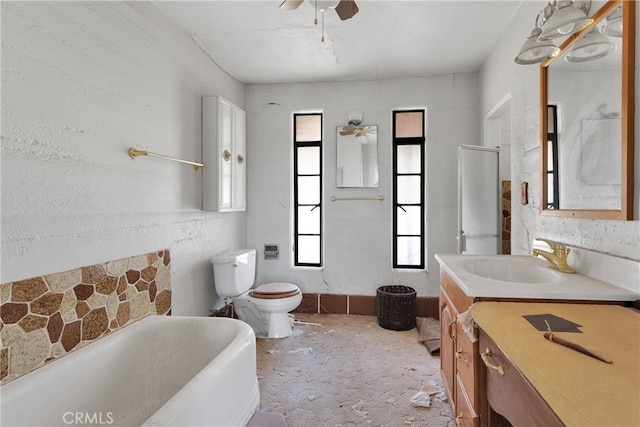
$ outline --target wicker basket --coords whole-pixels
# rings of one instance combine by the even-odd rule
[[[378,324],[385,329],[397,330],[399,331],[413,329],[416,325],[416,290],[410,287],[399,285],[388,285],[377,288],[376,303],[376,313]]]

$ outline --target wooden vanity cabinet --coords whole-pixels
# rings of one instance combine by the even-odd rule
[[[451,405],[453,414],[456,409],[454,396],[455,374],[455,334],[456,314],[445,292],[441,291],[440,300],[440,319],[441,341],[440,349],[441,371],[441,375],[443,379],[443,383]]]
[[[452,413],[458,426],[476,427],[480,425],[479,409],[480,401],[479,397],[478,352],[478,344],[477,333],[475,329],[469,332],[465,331],[461,324],[457,322],[458,315],[468,310],[473,302],[446,273],[441,273],[440,314],[441,338],[441,373],[445,389],[452,409]]]
[[[509,359],[487,334],[480,330],[475,321],[470,321],[471,330],[467,330],[459,320],[459,315],[466,313],[474,303],[489,302],[509,304],[514,303],[525,303],[596,306],[625,304],[618,301],[602,301],[568,300],[536,300],[523,298],[481,297],[469,297],[445,270],[441,268],[440,308],[441,348],[440,353],[442,378],[455,421],[457,426],[485,427],[489,426],[498,427],[525,425],[550,427],[564,425],[557,415],[524,375]],[[503,367],[504,375],[491,368],[487,368],[483,358],[492,364]],[[489,348],[491,356],[481,356]]]
[[[479,328],[479,344],[481,353],[485,353],[484,357],[491,368],[481,362],[480,372],[481,390],[481,413],[487,415],[483,421],[483,425],[503,427],[510,424],[515,426],[522,425],[555,427],[564,425],[554,412],[531,384],[487,334]],[[493,417],[488,414],[498,413],[501,417]],[[506,419],[506,423],[501,419]]]

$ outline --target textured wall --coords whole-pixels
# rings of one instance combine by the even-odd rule
[[[210,256],[220,251],[245,245],[246,214],[220,214],[201,211],[202,172],[184,165],[148,157],[133,160],[126,155],[129,146],[196,161],[201,158],[201,96],[221,94],[244,108],[245,87],[218,68],[187,35],[177,30],[150,2],[2,2],[2,283],[6,283],[167,248],[173,253],[173,314],[207,314],[215,300]]]
[[[248,174],[248,245],[258,249],[257,281],[289,280],[299,285],[304,292],[346,294],[374,295],[379,285],[400,284],[414,287],[419,295],[438,296],[439,270],[433,255],[437,253],[455,253],[457,249],[457,145],[462,144],[476,144],[478,132],[478,107],[476,73],[430,77],[337,83],[266,85],[249,85],[247,95],[248,131],[248,159],[261,158],[260,164],[252,163]],[[391,113],[394,108],[427,107],[427,197],[427,273],[392,270],[392,181]],[[292,269],[291,255],[292,145],[292,113],[307,109],[322,109],[324,113],[324,269]],[[364,124],[378,126],[379,189],[336,188],[336,127],[346,125],[351,110],[364,111]],[[262,259],[264,244],[280,244],[281,255],[278,261]],[[329,201],[333,197],[384,195],[384,201]]]
[[[512,200],[516,201],[512,214],[512,253],[521,255],[530,253],[533,238],[546,237],[580,247],[640,261],[640,226],[638,221],[619,221],[548,217],[540,215],[540,152],[539,129],[540,124],[539,109],[539,67],[535,65],[529,66],[516,65],[513,60],[529,32],[536,14],[545,6],[546,2],[533,1],[523,3],[510,24],[479,72],[480,107],[482,115],[489,111],[507,94],[511,94],[512,176]],[[635,142],[635,183],[634,218],[639,218],[638,207],[640,200],[640,125],[640,66],[640,31],[636,30]],[[529,182],[529,205],[523,205],[519,203],[521,182]],[[640,8],[636,8],[636,21],[640,23]]]

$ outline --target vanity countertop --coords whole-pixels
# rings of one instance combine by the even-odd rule
[[[594,426],[605,426],[640,425],[640,364],[640,314],[635,310],[612,305],[480,302],[471,307],[471,315],[478,326],[484,330],[534,387],[565,425]],[[522,315],[551,314],[579,324],[581,333],[555,332],[557,336],[578,344],[613,362],[608,364],[547,340],[543,336],[543,332],[536,329]]]
[[[438,255],[434,256],[439,262],[441,270],[445,271],[460,287],[469,297],[545,299],[577,300],[630,301],[640,300],[640,293],[587,276],[580,274],[570,274],[558,272],[549,268],[545,260],[532,256],[520,255],[495,255],[491,256],[471,255]],[[511,281],[497,280],[474,274],[466,267],[471,263],[484,261],[503,263],[510,263],[513,267],[534,268],[553,277],[553,280],[530,283],[526,283]]]

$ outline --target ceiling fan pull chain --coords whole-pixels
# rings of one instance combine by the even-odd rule
[[[324,42],[325,39],[324,34],[324,26],[325,14],[324,10],[321,11],[322,15],[322,33],[321,42]]]
[[[314,12],[315,10],[314,17],[314,25],[316,25],[318,24],[317,13],[318,9],[317,8],[317,0],[314,0]]]

